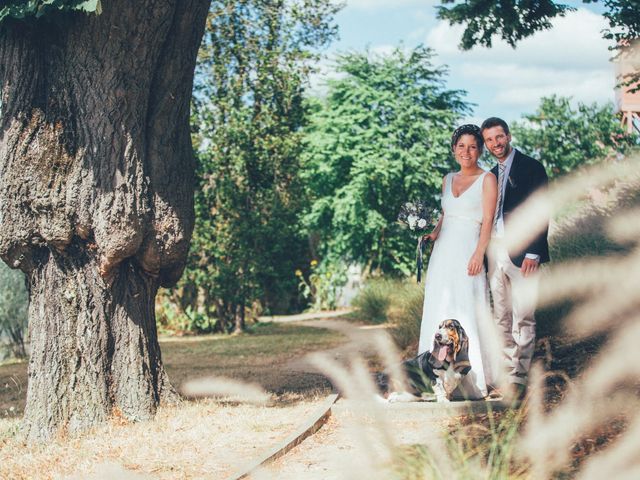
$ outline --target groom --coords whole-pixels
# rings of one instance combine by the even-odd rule
[[[511,147],[511,136],[506,121],[492,116],[483,122],[481,129],[486,147],[499,163],[491,170],[498,180],[498,198],[491,242],[487,252],[488,275],[493,301],[495,320],[502,338],[509,382],[511,387],[507,395],[522,399],[526,393],[527,380],[535,345],[535,319],[534,314],[537,295],[539,264],[550,261],[547,238],[548,226],[522,251],[508,251],[503,239],[510,228],[509,217],[536,190],[547,186],[548,180],[545,170],[541,163]]]

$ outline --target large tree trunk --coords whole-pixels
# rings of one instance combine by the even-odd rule
[[[116,413],[137,421],[152,417],[160,401],[176,398],[163,369],[155,326],[154,299],[158,286],[172,285],[182,273],[193,226],[193,158],[189,130],[189,106],[195,60],[210,0],[107,0],[102,15],[66,14],[29,24],[5,24],[0,31],[0,80],[2,108],[0,122],[0,255],[11,267],[23,269],[29,279],[31,354],[24,430],[28,439],[46,439],[60,428],[77,432]]]

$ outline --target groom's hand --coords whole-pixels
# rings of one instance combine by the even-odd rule
[[[521,270],[523,276],[526,277],[536,272],[538,268],[539,264],[538,260],[531,259],[529,258],[525,258],[522,263]]]

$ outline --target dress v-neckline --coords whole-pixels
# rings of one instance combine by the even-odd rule
[[[457,196],[456,197],[453,191],[453,178],[456,174],[455,173],[451,175],[450,189],[451,195],[454,199],[458,199],[459,198],[463,195],[475,185],[481,177],[483,177],[486,172],[482,172],[484,173],[479,174],[478,178],[477,178],[463,191]]]

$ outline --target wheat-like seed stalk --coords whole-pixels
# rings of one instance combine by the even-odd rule
[[[559,208],[580,201],[585,197],[585,193],[591,190],[608,189],[614,188],[622,181],[631,183],[640,181],[640,158],[635,156],[626,160],[606,165],[600,164],[585,168],[577,175],[568,175],[556,181],[552,187],[535,193],[509,218],[510,226],[508,234],[504,237],[509,249],[518,250],[525,247],[533,239],[543,231],[548,221]]]
[[[271,400],[271,395],[264,391],[261,386],[242,381],[221,377],[208,377],[204,378],[191,380],[184,384],[181,389],[183,394],[190,397],[220,397],[228,401],[230,401],[260,405],[267,405]]]
[[[606,233],[613,241],[627,246],[628,253],[596,258],[575,260],[553,266],[546,274],[540,290],[541,304],[551,304],[569,299],[577,303],[564,321],[565,329],[580,338],[606,334],[608,340],[590,367],[568,389],[562,402],[549,414],[544,413],[541,383],[543,378],[538,369],[532,371],[533,392],[531,396],[528,423],[520,442],[524,459],[530,460],[532,478],[551,478],[553,473],[567,468],[570,460],[570,449],[575,442],[595,429],[621,417],[625,418],[630,425],[615,444],[585,462],[579,477],[587,479],[605,478],[615,472],[615,478],[636,478],[640,466],[633,454],[640,449],[640,400],[637,393],[640,376],[640,364],[633,359],[633,353],[640,342],[640,296],[636,286],[640,281],[640,247],[628,248],[638,242],[640,209],[633,206],[620,210],[611,200],[596,214],[610,217],[606,224]],[[618,196],[627,194],[631,188],[640,184],[637,158],[615,165],[590,169],[587,175],[562,182],[546,194],[549,201],[575,202],[587,186],[594,188],[615,188]],[[540,198],[536,198],[528,208],[533,208]]]

